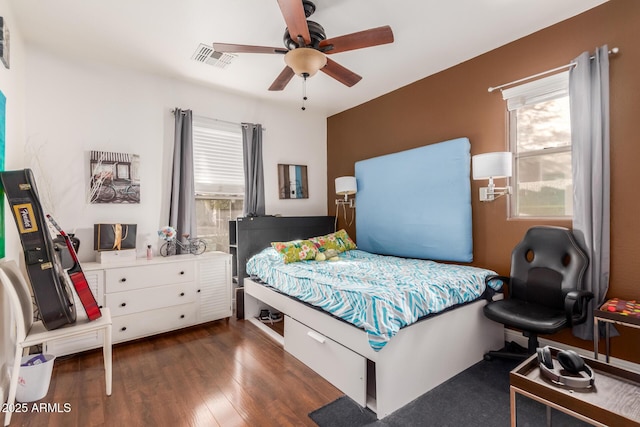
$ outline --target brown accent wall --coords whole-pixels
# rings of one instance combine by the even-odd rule
[[[487,88],[534,74],[566,64],[581,53],[602,45],[620,48],[620,54],[610,57],[611,123],[611,268],[609,296],[640,300],[640,275],[637,265],[640,254],[640,198],[636,187],[640,184],[640,142],[640,0],[613,0],[598,7],[361,105],[328,118],[328,208],[330,213],[335,212],[334,178],[353,174],[355,161],[464,136],[470,138],[472,154],[507,150],[506,108],[499,92],[488,93]],[[472,181],[474,265],[493,269],[502,274],[509,273],[511,251],[529,227],[541,224],[572,226],[570,221],[507,220],[506,198],[490,203],[479,203],[477,193],[483,181]],[[640,363],[640,330],[618,327],[621,335],[612,339],[612,356]],[[594,348],[591,342],[580,340],[565,331],[552,339],[587,349]],[[345,227],[357,239],[355,227]]]

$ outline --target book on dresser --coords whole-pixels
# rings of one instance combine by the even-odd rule
[[[83,263],[83,271],[99,305],[110,307],[113,321],[113,342],[118,343],[174,330],[207,322],[230,317],[232,313],[231,255],[223,252],[208,252],[201,255],[178,255],[151,259],[141,258],[126,262],[103,264],[92,262]],[[53,341],[47,344],[45,352],[59,356],[100,347],[102,337],[98,334],[75,339]]]

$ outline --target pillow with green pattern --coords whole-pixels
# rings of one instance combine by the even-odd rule
[[[314,237],[310,238],[309,240],[314,243],[317,249],[321,253],[331,249],[336,250],[339,252],[343,252],[354,249],[357,249],[355,242],[350,238],[345,230],[342,229],[338,231],[324,236]]]
[[[307,260],[314,260],[317,253],[316,245],[311,240],[293,240],[295,241],[283,242],[272,242],[271,245],[279,254],[285,263],[290,263]]]

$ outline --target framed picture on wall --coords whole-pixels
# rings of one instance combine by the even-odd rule
[[[278,164],[278,172],[279,194],[279,199],[305,199],[309,197],[308,192],[307,166],[305,165]]]
[[[10,68],[9,63],[9,31],[6,24],[4,17],[0,17],[0,59],[6,68],[8,69]]]
[[[90,156],[90,193],[89,200],[91,204],[108,203],[128,204],[135,203],[140,203],[140,188],[139,169],[140,161],[139,156],[134,154],[100,151],[91,151]]]

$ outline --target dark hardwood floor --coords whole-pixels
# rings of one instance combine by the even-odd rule
[[[230,319],[114,346],[113,351],[113,391],[110,397],[105,396],[102,354],[99,350],[56,359],[49,392],[40,402],[58,404],[60,412],[40,412],[14,413],[11,426],[241,426],[315,426],[307,414],[339,397],[342,393],[288,353],[253,325],[241,320]]]

